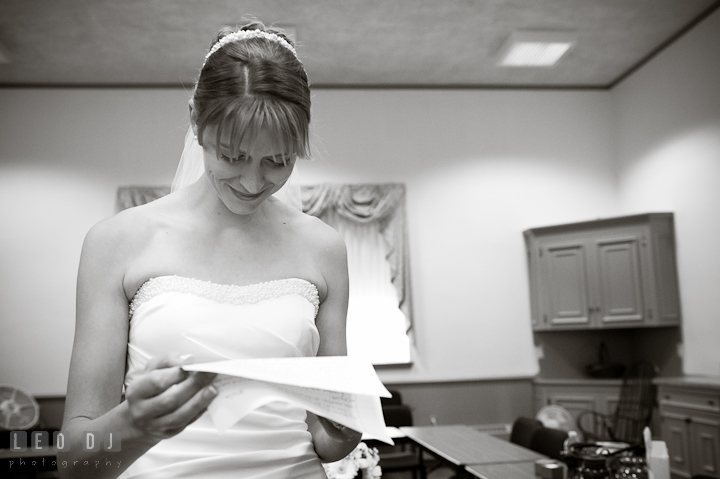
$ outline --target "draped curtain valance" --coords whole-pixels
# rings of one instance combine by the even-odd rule
[[[408,332],[412,326],[412,307],[409,268],[409,257],[407,243],[407,230],[405,204],[405,184],[326,184],[302,186],[303,212],[321,218],[329,212],[333,211],[349,220],[361,223],[377,221],[387,248],[387,259],[391,268],[392,282],[398,294],[399,306],[406,318]]]
[[[170,193],[170,186],[122,186],[118,188],[116,196],[116,212],[124,210],[128,208],[145,204],[166,195]]]

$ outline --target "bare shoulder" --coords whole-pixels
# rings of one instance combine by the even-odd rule
[[[340,234],[332,227],[320,219],[316,217],[302,213],[295,219],[296,230],[298,235],[302,242],[304,249],[313,253],[316,259],[336,260],[340,259],[345,261],[346,253],[346,245]]]
[[[119,275],[121,281],[131,263],[140,253],[149,240],[159,229],[166,220],[165,210],[168,208],[163,199],[151,203],[127,209],[97,223],[87,233],[83,246],[82,262],[91,262],[106,269],[111,274]]]
[[[100,247],[104,249],[108,252],[114,251],[119,253],[132,247],[133,243],[141,242],[143,235],[147,233],[149,227],[154,221],[153,209],[144,205],[125,210],[99,222],[90,229],[85,239],[85,247]]]
[[[319,218],[306,215],[301,229],[304,246],[304,250],[309,252],[315,267],[322,279],[319,289],[321,303],[327,304],[329,298],[333,298],[332,303],[339,300],[345,301],[347,295],[348,279],[347,249],[344,240],[338,232]]]

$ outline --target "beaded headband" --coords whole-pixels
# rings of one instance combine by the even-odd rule
[[[226,35],[214,44],[206,56],[203,63],[203,68],[210,56],[227,44],[241,39],[262,38],[278,43],[292,52],[295,57],[299,60],[297,53],[293,46],[285,39],[273,33],[259,30],[242,30]]]

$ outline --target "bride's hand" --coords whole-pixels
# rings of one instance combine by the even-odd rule
[[[148,363],[144,373],[138,376],[127,388],[126,396],[128,420],[139,433],[149,439],[157,441],[171,437],[177,434],[201,415],[217,394],[217,390],[210,384],[217,374],[185,371],[178,366],[191,363],[190,355],[169,354],[152,358]]]
[[[344,442],[357,441],[361,437],[362,433],[361,433],[341,424],[323,417],[317,416],[318,420],[323,427],[330,438],[336,441]]]

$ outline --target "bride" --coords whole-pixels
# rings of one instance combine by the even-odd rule
[[[346,355],[345,325],[348,297],[348,277],[345,245],[334,229],[278,200],[274,195],[288,181],[297,159],[309,157],[310,92],[307,76],[291,42],[281,32],[254,21],[237,30],[221,30],[207,55],[190,101],[191,132],[173,193],[146,205],[126,210],[94,226],[86,237],[79,267],[76,326],[63,427],[66,447],[57,453],[60,477],[325,478],[321,463],[339,460],[353,450],[361,434],[285,403],[273,402],[259,408],[222,435],[213,428],[205,409],[217,394],[211,374],[183,372],[181,364],[232,358],[332,355]],[[84,450],[85,431],[120,436],[120,451]]]

